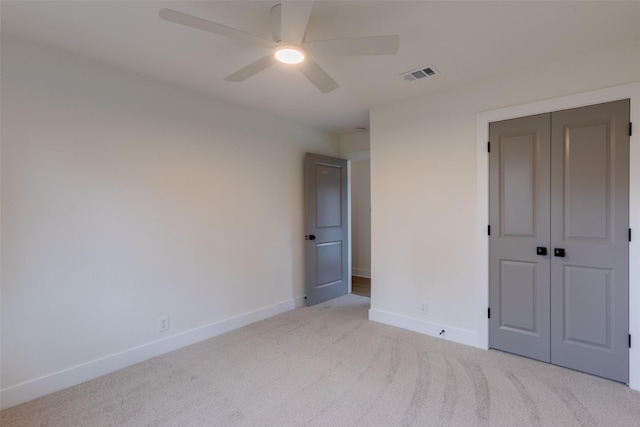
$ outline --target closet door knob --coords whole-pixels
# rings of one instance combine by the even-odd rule
[[[548,252],[546,247],[540,247],[540,246],[536,248],[536,251],[537,255],[546,256]]]
[[[561,248],[555,248],[554,251],[554,256],[559,257],[565,257],[565,249]]]

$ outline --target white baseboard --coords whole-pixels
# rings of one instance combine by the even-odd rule
[[[409,330],[427,335],[470,346],[476,346],[477,342],[477,333],[475,332],[440,324],[378,310],[369,309],[369,320]],[[446,332],[442,335],[439,335],[443,329]]]
[[[371,269],[355,268],[356,267],[352,268],[352,275],[361,277],[370,278],[371,278]]]
[[[306,296],[300,296],[302,297],[297,297],[293,299],[294,303],[294,308],[298,308],[302,307],[306,305],[305,300],[306,300]]]
[[[0,408],[5,409],[34,399],[81,383],[143,361],[219,335],[296,308],[304,306],[304,296],[302,296],[223,320],[206,325],[159,340],[148,343],[117,353],[113,354],[38,378],[0,390]]]

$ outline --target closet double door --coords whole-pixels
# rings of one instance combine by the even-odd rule
[[[629,352],[628,318],[629,178],[629,100],[619,101],[498,122],[490,123],[490,183],[489,292],[490,300],[489,341],[490,347],[623,382],[628,382]]]

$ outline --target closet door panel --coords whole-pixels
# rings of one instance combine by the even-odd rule
[[[549,218],[549,197],[550,118],[549,114],[533,116],[490,124],[490,222],[492,226],[490,238],[490,347],[548,362],[550,357],[549,255],[537,255],[537,247],[548,246],[550,229]]]
[[[628,241],[629,179],[629,101],[625,100],[552,113],[551,216],[551,247],[565,251],[563,256],[553,256],[551,264],[551,362],[563,366],[624,382],[628,381]]]

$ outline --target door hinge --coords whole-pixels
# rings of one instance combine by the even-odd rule
[[[628,340],[629,348],[631,348],[631,334],[628,335]]]
[[[487,145],[487,152],[491,153],[490,152],[490,142],[488,142]]]
[[[490,237],[491,233],[491,227],[492,226],[488,225],[488,234]]]
[[[629,136],[632,136],[632,122],[629,122]]]
[[[633,229],[629,228],[628,233],[628,239],[630,243],[632,240],[632,230]]]
[[[490,319],[491,318],[490,313],[491,315],[490,311],[490,307],[488,307],[488,318]]]

